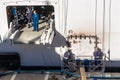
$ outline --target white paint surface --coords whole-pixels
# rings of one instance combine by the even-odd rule
[[[4,51],[11,52],[17,52],[20,54],[21,60],[21,64],[25,66],[31,66],[29,65],[36,66],[56,66],[60,65],[60,56],[63,54],[65,45],[65,38],[63,34],[65,28],[63,26],[65,25],[63,25],[65,17],[63,17],[65,11],[61,11],[63,10],[67,10],[62,8],[64,8],[62,2],[63,0],[50,0],[52,1],[55,8],[55,13],[56,23],[55,23],[58,33],[55,39],[53,41],[55,42],[50,46],[35,45],[27,44],[29,45],[21,44],[15,44],[11,45],[10,43],[4,43],[0,44],[0,52],[6,52]],[[78,34],[81,33],[94,34],[95,32],[95,2],[96,0],[68,0],[68,6],[67,23],[66,30],[67,32],[70,28],[71,29]],[[111,13],[111,30],[110,43],[110,47],[111,51],[110,52],[111,56],[111,60],[120,60],[120,56],[119,52],[120,46],[120,7],[120,0],[112,0]],[[9,5],[27,5],[25,4],[32,5],[40,5],[42,0],[29,0],[32,2],[26,1],[28,0],[20,2],[17,0],[10,0],[4,1],[6,0],[0,0],[0,30],[1,38],[3,38],[3,37],[8,30],[6,14],[6,6]],[[103,44],[102,40],[103,35],[103,0],[97,0],[98,1],[97,12],[97,33],[100,38],[100,40]],[[106,5],[105,10],[106,8],[105,17],[105,43],[105,51],[104,51],[106,54],[109,48],[109,41],[108,37],[109,27],[109,1],[111,0],[106,0]],[[92,53],[93,49],[89,51],[87,47],[89,47],[88,43],[86,48],[86,45],[83,45],[85,48],[81,50],[87,50],[92,56]],[[62,45],[62,51],[61,48],[60,48]],[[15,2],[13,1],[17,1],[17,3]],[[44,59],[44,63],[43,61]]]

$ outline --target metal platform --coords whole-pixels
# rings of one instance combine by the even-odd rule
[[[26,44],[31,43],[31,44],[34,43],[38,44],[37,43],[39,44],[39,41],[40,37],[42,34],[46,26],[46,22],[42,22],[40,23],[39,24],[39,30],[37,31],[31,31],[33,30],[33,26],[29,28],[26,26],[20,31],[18,32],[14,38],[14,41],[12,42],[17,43],[22,43]]]

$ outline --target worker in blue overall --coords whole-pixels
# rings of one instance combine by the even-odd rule
[[[64,57],[63,60],[65,64],[68,64],[68,62],[70,54],[70,50],[69,50],[64,53]]]
[[[94,54],[93,52],[95,63],[96,65],[100,63],[101,63],[102,57],[103,57],[103,53],[100,48],[96,48]]]
[[[39,17],[38,12],[37,14],[36,10],[34,10],[32,18],[33,20],[33,28],[34,26],[33,31],[38,31],[38,29]]]
[[[16,7],[13,7],[12,10],[12,14],[14,17],[18,14],[17,13]]]

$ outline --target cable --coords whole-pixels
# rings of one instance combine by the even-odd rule
[[[62,50],[60,46],[60,53],[61,51],[60,57],[61,61],[60,62],[61,67],[61,71],[64,71],[64,66],[63,61]],[[60,0],[58,0],[59,14],[58,12],[59,18],[59,26],[61,26],[60,15]],[[59,45],[62,45],[62,42],[60,38]],[[59,27],[59,31],[62,31],[60,29]],[[62,14],[62,16],[63,16],[63,15]],[[63,20],[63,19],[62,18],[62,20]],[[63,21],[62,22],[63,24]]]
[[[104,76],[105,66],[105,60],[106,62],[105,56],[106,56],[104,52],[105,48],[105,42],[104,44],[105,39],[104,41],[105,37],[105,6],[106,2],[105,1],[107,0],[103,0],[103,28],[102,41],[103,41],[102,46],[103,54],[104,58],[103,56],[104,59],[102,61],[103,65],[102,72],[102,76]]]
[[[95,3],[95,37],[97,34],[97,2],[99,1],[96,0]]]
[[[110,0],[109,5],[109,32],[108,45],[108,50],[109,48],[108,53],[108,57],[110,61],[110,44],[111,40],[110,42],[111,36],[111,0]]]
[[[103,52],[105,49],[104,48],[105,44],[104,46],[105,36],[105,0],[103,0],[103,30],[102,34],[103,32],[102,37],[102,42],[103,40],[102,48]]]
[[[66,0],[66,4],[65,9],[66,9],[65,18],[65,29],[64,32],[66,36],[67,23],[67,19],[68,15],[67,17],[68,13],[68,0]]]
[[[95,26],[94,24],[95,30],[95,48],[96,48],[98,43],[97,42],[97,2],[99,1],[95,0]]]
[[[67,21],[68,9],[68,0],[62,0],[62,26],[64,31],[63,32],[66,38],[67,32],[67,27],[66,29],[67,25]]]
[[[60,0],[58,0],[58,16],[59,20],[58,18],[59,22],[58,20],[59,24],[59,29],[57,30],[61,31],[60,28],[61,24],[60,17],[61,17],[60,12]]]

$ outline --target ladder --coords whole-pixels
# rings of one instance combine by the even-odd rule
[[[85,69],[84,67],[80,67],[80,68],[81,80],[87,80],[86,76]]]
[[[95,61],[91,62],[90,68],[90,72],[93,71],[91,72],[98,71],[102,71],[103,67],[103,65],[104,61],[102,60],[97,60],[99,61]]]

